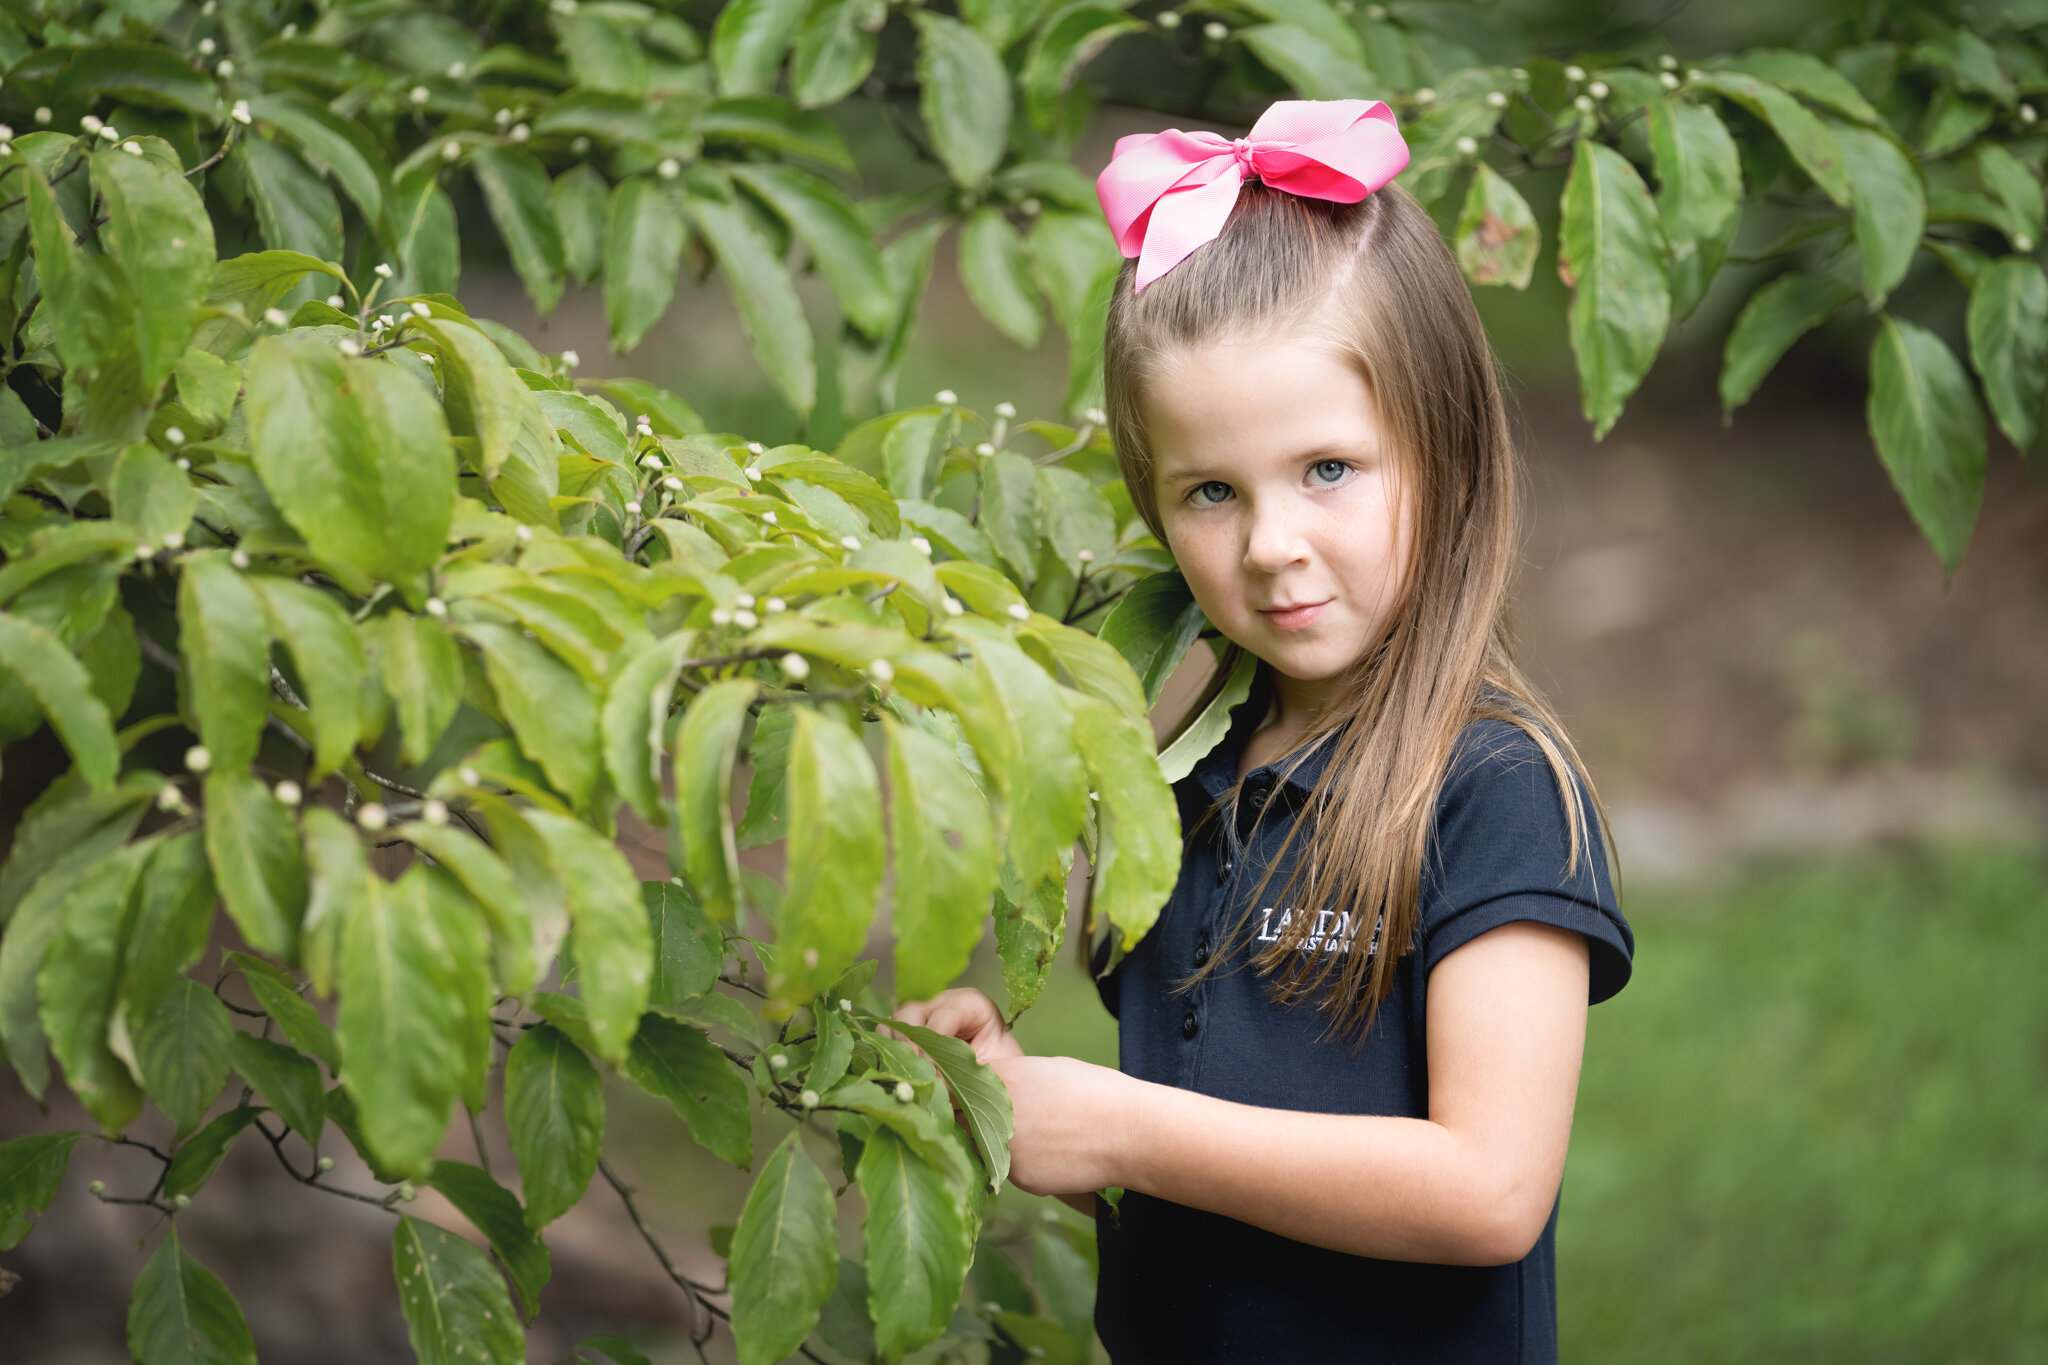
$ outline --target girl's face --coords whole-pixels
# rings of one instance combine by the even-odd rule
[[[1280,675],[1282,708],[1305,704],[1313,711],[1328,699],[1326,686],[1379,638],[1403,587],[1415,514],[1403,463],[1381,422],[1371,390],[1353,363],[1330,349],[1303,341],[1270,340],[1251,344],[1212,344],[1178,353],[1147,384],[1140,403],[1155,458],[1154,489],[1167,541],[1202,610],[1224,635],[1271,666]]]

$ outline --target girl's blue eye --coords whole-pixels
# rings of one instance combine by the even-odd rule
[[[1189,500],[1194,506],[1201,507],[1213,506],[1227,499],[1232,493],[1230,485],[1221,481],[1212,480],[1199,485],[1190,491]]]
[[[1312,481],[1328,485],[1341,481],[1350,468],[1344,461],[1331,459],[1319,461],[1312,465],[1310,471]]]

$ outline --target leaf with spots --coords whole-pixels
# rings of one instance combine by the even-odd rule
[[[628,1079],[648,1093],[667,1100],[698,1143],[742,1170],[752,1165],[750,1093],[741,1073],[702,1031],[657,1012],[644,1016],[623,1069]]]
[[[420,1365],[525,1365],[525,1343],[505,1283],[484,1253],[465,1240],[438,1227],[402,1215],[393,1238],[394,1272],[410,1340]]]

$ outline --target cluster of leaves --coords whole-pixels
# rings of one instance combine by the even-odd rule
[[[3,242],[20,342],[0,419],[0,741],[23,740],[47,721],[73,761],[24,814],[0,879],[0,1044],[32,1095],[61,1079],[114,1141],[154,1106],[173,1135],[147,1188],[102,1196],[178,1216],[251,1129],[300,1183],[391,1210],[399,1297],[422,1361],[516,1361],[550,1263],[542,1234],[604,1172],[605,1071],[668,1103],[700,1146],[750,1168],[756,1111],[785,1112],[796,1126],[766,1157],[729,1240],[726,1289],[675,1276],[702,1334],[728,1313],[743,1361],[784,1359],[824,1320],[858,1358],[893,1360],[953,1329],[1020,1351],[1087,1328],[1019,1317],[1015,1271],[984,1295],[1002,1315],[954,1320],[988,1198],[1007,1172],[1008,1097],[966,1045],[917,1030],[877,1031],[891,1004],[865,954],[892,873],[893,992],[909,999],[948,985],[993,920],[1013,1012],[1030,1005],[1061,945],[1075,848],[1092,863],[1090,910],[1119,948],[1143,935],[1176,879],[1180,832],[1146,713],[1201,621],[1123,492],[1099,428],[978,417],[951,398],[859,426],[835,454],[705,432],[681,398],[633,381],[587,382],[444,294],[360,292],[335,262],[275,249],[217,259],[215,226],[176,146],[158,137],[43,133],[12,143]],[[172,1230],[135,1286],[129,1338],[140,1361],[254,1358],[239,1308]],[[12,1246],[57,1190],[78,1132],[0,1143],[0,1246]],[[480,1164],[438,1159],[457,1102],[474,1117],[500,1086],[518,1193]],[[642,882],[614,841],[622,807],[666,834],[671,879]],[[437,1189],[488,1238],[493,1254],[400,1210],[421,1184]],[[857,1184],[866,1205],[864,1257],[840,1259],[834,1196]],[[320,1148],[331,1125],[385,1190],[348,1189]],[[741,861],[742,848],[781,845],[780,881]],[[843,1183],[820,1169],[806,1135],[837,1143]],[[309,278],[347,303],[282,304]],[[1044,1255],[1073,1283],[1077,1243]]]

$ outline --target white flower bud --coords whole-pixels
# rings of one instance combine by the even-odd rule
[[[131,139],[122,143],[122,150],[130,155],[140,156],[144,154],[141,144],[135,140]]]
[[[1680,78],[1673,72],[1664,70],[1659,77],[1660,84],[1667,90],[1677,90],[1681,84]]]
[[[337,349],[344,355],[350,357],[359,357],[362,353],[362,348],[359,342],[353,338],[343,338],[337,344]]]
[[[133,552],[135,558],[139,560],[146,560],[153,557],[156,552],[155,546],[147,542],[143,542],[136,545]]]
[[[759,619],[753,611],[746,609],[739,609],[734,612],[734,623],[742,629],[752,629],[759,625]]]
[[[510,122],[513,116],[512,110],[508,107],[502,107],[494,111],[493,120],[496,126],[503,128]]]
[[[751,441],[747,443],[746,448],[751,454],[759,455],[765,453],[765,447],[760,441]]]
[[[252,123],[253,119],[247,99],[236,100],[231,110],[231,116],[235,122],[246,126]]]
[[[45,126],[51,122],[53,117],[53,111],[47,106],[38,106],[34,112],[34,121],[40,126]]]
[[[119,141],[121,136],[118,130],[113,125],[107,124],[100,129],[99,136],[104,140],[110,143]]]
[[[393,267],[387,262],[379,262],[374,268],[374,273],[381,279],[391,279],[395,273]]]
[[[871,679],[881,685],[885,686],[892,682],[895,676],[893,666],[888,660],[879,658],[872,661],[868,667],[867,672]]]
[[[437,596],[431,596],[425,601],[424,608],[428,615],[437,619],[445,618],[448,612],[447,604],[443,599]]]
[[[1575,64],[1566,67],[1564,74],[1568,80],[1575,83],[1585,81],[1587,73],[1583,68]]]
[[[2034,106],[2029,103],[2021,103],[2017,109],[2017,114],[2020,121],[2025,124],[2034,124],[2038,118],[2038,114]]]
[[[722,607],[713,609],[708,616],[714,626],[724,627],[730,625],[733,619],[731,611]]]
[[[160,810],[181,813],[189,809],[184,797],[176,787],[167,785],[159,790],[155,803]]]
[[[1080,563],[1085,564],[1089,564],[1093,562],[1095,557],[1094,553],[1091,549],[1083,548],[1077,552],[1077,558]]]
[[[909,543],[922,554],[929,556],[933,551],[932,543],[924,536],[912,536]]]
[[[942,389],[935,396],[935,402],[942,406],[955,406],[958,401],[957,394],[952,389]]]
[[[1696,81],[1702,78],[1706,74],[1698,68],[1691,68],[1686,70],[1685,75],[1685,79],[1689,81]]]
[[[1029,607],[1022,603],[1013,603],[1006,610],[1006,614],[1015,620],[1022,622],[1029,619],[1030,613]]]
[[[458,159],[463,152],[460,143],[451,139],[443,143],[441,150],[441,154],[444,160],[451,161]]]
[[[235,71],[234,63],[229,59],[224,58],[216,64],[215,69],[217,76],[223,79],[231,78]]]
[[[421,301],[415,301],[410,306],[410,312],[416,317],[424,319],[433,316],[429,305]]]
[[[1106,412],[1101,407],[1090,407],[1084,413],[1084,420],[1091,425],[1098,427],[1107,426],[1108,420]]]
[[[445,802],[435,799],[429,799],[422,806],[421,817],[425,824],[438,827],[446,825],[449,819],[449,810]]]
[[[1017,414],[1017,410],[1012,402],[1004,401],[997,404],[994,410],[996,416],[1003,419],[1014,419]]]
[[[1414,93],[1413,98],[1415,103],[1422,105],[1434,104],[1438,94],[1432,87],[1420,87]]]
[[[90,113],[81,118],[80,125],[85,132],[96,135],[104,125],[102,120]]]
[[[1165,10],[1155,16],[1155,21],[1159,28],[1170,31],[1178,28],[1182,21],[1182,16],[1175,10]]]
[[[580,356],[576,350],[568,349],[560,353],[559,360],[560,365],[566,369],[573,369],[580,365]]]
[[[657,166],[657,173],[662,179],[673,180],[679,176],[681,169],[681,165],[678,159],[672,157],[663,159]]]
[[[331,1171],[335,1164],[333,1157],[323,1156],[316,1160],[316,1171],[323,1174]]]
[[[2024,233],[2014,234],[2011,240],[2014,250],[2021,253],[2032,252],[2034,244],[2030,236]]]
[[[368,802],[359,807],[356,814],[356,820],[361,828],[373,832],[383,830],[389,824],[389,814],[387,808],[377,802]]]
[[[417,1197],[417,1188],[410,1182],[403,1182],[398,1186],[397,1195],[400,1202],[414,1202]]]
[[[171,1202],[174,1208],[181,1210],[190,1207],[191,1199],[189,1194],[181,1193],[172,1197]]]
[[[104,1194],[106,1187],[104,1181],[96,1179],[89,1183],[89,1190],[94,1196],[99,1196]]]
[[[522,543],[528,543],[533,539],[534,533],[530,526],[522,524],[515,527],[514,534],[516,539]]]
[[[778,1052],[770,1056],[768,1060],[772,1070],[779,1071],[786,1069],[789,1063],[788,1058],[785,1054]]]
[[[643,511],[642,503],[636,499],[626,501],[624,505],[624,510],[630,515],[638,515]]]
[[[511,140],[516,143],[522,143],[530,139],[531,131],[529,124],[522,122],[514,125],[510,131]]]
[[[816,969],[819,960],[818,950],[814,947],[804,949],[803,958],[803,964],[806,969]]]
[[[811,666],[805,656],[792,652],[784,655],[779,661],[780,668],[787,678],[796,682],[804,681],[809,675]]]
[[[1202,32],[1204,37],[1211,42],[1221,42],[1227,38],[1229,33],[1227,26],[1217,21],[1210,21],[1204,25]]]
[[[750,482],[758,483],[764,479],[764,475],[763,471],[757,468],[748,467],[745,472],[747,477]]]
[[[861,542],[857,537],[850,535],[842,537],[839,543],[846,549],[850,551],[858,551],[861,547]]]
[[[779,527],[779,519],[777,513],[772,510],[761,513],[761,519],[766,526]]]
[[[851,1013],[853,1009],[853,1002],[848,998],[841,997],[838,1001],[839,1010],[844,1013]]]
[[[742,592],[735,596],[734,601],[736,606],[744,608],[751,608],[756,605],[757,600],[753,594]]]
[[[1580,113],[1591,113],[1595,107],[1594,101],[1590,96],[1581,94],[1574,101],[1574,106]]]
[[[345,309],[346,300],[343,295],[336,293],[328,296],[325,301],[327,305],[338,310]]]
[[[1367,7],[1367,18],[1375,23],[1385,22],[1388,16],[1388,12],[1385,6],[1380,4],[1372,4]]]
[[[1609,88],[1604,82],[1595,80],[1587,88],[1588,94],[1596,100],[1605,99],[1609,94]]]
[[[651,423],[643,418],[636,426],[636,434],[641,437],[651,437],[655,434]]]
[[[1020,211],[1029,217],[1037,217],[1042,211],[1042,203],[1037,197],[1031,196],[1019,201],[1018,206]]]
[[[231,565],[238,570],[245,570],[250,567],[251,557],[244,551],[237,549],[231,553],[230,558]]]
[[[185,537],[181,531],[171,530],[165,533],[162,539],[165,548],[174,551],[182,548],[185,542]]]
[[[670,492],[677,493],[684,491],[683,481],[677,476],[671,475],[663,478],[661,482],[663,487]]]
[[[189,471],[192,467],[192,463],[189,458],[181,455],[175,459],[174,463],[176,467],[182,471]]]
[[[480,785],[480,775],[473,767],[465,766],[458,769],[458,779],[467,787],[473,788]]]
[[[639,463],[644,469],[661,469],[665,463],[659,455],[650,453],[642,457]]]
[[[425,85],[416,85],[408,92],[408,96],[412,103],[420,105],[426,104],[431,96],[430,90]]]
[[[171,426],[165,429],[163,435],[166,442],[173,446],[182,445],[186,439],[181,427]]]
[[[893,1091],[898,1102],[909,1103],[914,1099],[914,1089],[908,1081],[899,1081]]]
[[[787,609],[787,604],[782,598],[770,596],[764,604],[764,610],[771,615],[781,613]]]
[[[286,779],[278,782],[273,789],[273,794],[280,804],[290,807],[296,807],[301,803],[303,796],[302,790],[297,782]]]
[[[944,600],[944,609],[947,615],[956,617],[963,614],[964,608],[959,600],[949,595]]]
[[[211,753],[203,744],[190,746],[184,756],[184,765],[190,772],[203,773],[209,770],[211,765]]]
[[[1454,145],[1457,152],[1461,157],[1471,157],[1477,154],[1478,145],[1475,139],[1469,136],[1464,136],[1457,139]]]
[[[974,449],[976,454],[983,457],[992,456],[995,452],[995,447],[990,442],[981,442],[976,445]]]
[[[802,1091],[799,1097],[799,1104],[806,1109],[813,1109],[817,1107],[821,1099],[815,1090],[806,1088]]]
[[[1674,55],[1667,53],[1659,57],[1659,66],[1661,70],[1671,71],[1676,69],[1679,64],[1678,59]]]

